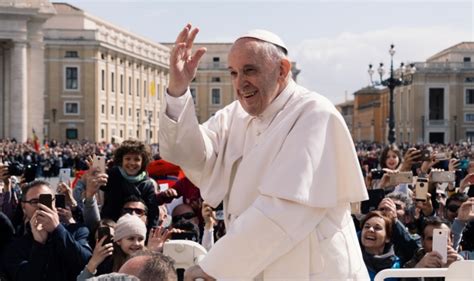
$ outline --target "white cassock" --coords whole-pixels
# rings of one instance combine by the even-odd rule
[[[161,111],[159,137],[160,153],[163,158],[182,167],[186,175],[200,188],[203,199],[216,207],[223,199],[227,234],[215,244],[200,265],[206,273],[220,280],[369,280],[350,213],[350,202],[358,202],[368,197],[350,134],[341,115],[327,99],[317,93],[311,92],[291,81],[285,89],[260,116],[253,117],[245,112],[237,100],[219,111],[203,125],[198,124],[190,91],[180,98],[168,97]],[[169,111],[178,108],[179,116],[173,120],[165,113],[170,105]]]

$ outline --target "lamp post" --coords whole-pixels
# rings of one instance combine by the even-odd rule
[[[408,66],[408,68],[405,67],[404,63],[401,63],[400,68],[400,73],[399,77],[395,77],[395,72],[393,68],[393,57],[395,53],[394,44],[391,44],[389,51],[391,58],[390,74],[389,78],[384,80],[383,77],[385,71],[383,63],[380,64],[377,70],[380,76],[380,82],[373,82],[372,77],[374,73],[372,64],[369,64],[369,69],[368,71],[372,85],[382,85],[388,87],[390,95],[389,98],[389,122],[388,140],[389,144],[393,144],[395,141],[395,133],[394,102],[393,98],[394,90],[397,86],[410,84],[412,81],[413,75],[416,70],[413,63]],[[410,75],[404,75],[406,74],[412,74]]]
[[[147,112],[149,113],[147,115],[148,123],[148,128],[149,128],[147,136],[147,144],[151,144],[151,124],[153,112],[151,110]]]

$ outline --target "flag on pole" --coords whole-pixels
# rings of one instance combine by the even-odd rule
[[[35,130],[33,129],[32,128],[33,142],[34,148],[36,152],[39,152],[40,150],[39,138],[38,137],[36,134]]]
[[[150,84],[150,92],[151,96],[155,96],[156,92],[155,83],[152,81]]]

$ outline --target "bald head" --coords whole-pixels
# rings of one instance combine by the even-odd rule
[[[169,257],[157,252],[144,251],[137,256],[130,258],[127,262],[123,264],[119,271],[121,273],[132,275],[138,277],[142,281],[164,280],[171,281],[176,281],[177,279],[176,271],[174,267],[174,260]]]
[[[147,261],[151,259],[153,257],[149,256],[137,256],[130,259],[122,265],[122,266],[119,271],[119,273],[123,273],[139,277],[140,273]]]

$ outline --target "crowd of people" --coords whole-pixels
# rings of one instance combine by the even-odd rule
[[[35,152],[28,143],[19,144],[3,139],[0,149],[4,163],[0,164],[1,190],[0,206],[1,228],[0,250],[2,258],[1,280],[83,280],[113,273],[131,273],[145,281],[148,276],[168,276],[162,280],[177,278],[172,260],[162,254],[163,244],[169,239],[190,239],[202,244],[207,250],[211,249],[215,241],[225,234],[223,218],[201,198],[199,190],[182,172],[177,166],[159,159],[159,154],[152,157],[150,147],[138,141],[129,140],[120,144],[58,144],[42,146],[40,153]],[[360,204],[353,204],[353,215],[365,264],[372,279],[381,270],[388,268],[437,268],[449,266],[454,261],[474,258],[474,187],[474,164],[471,144],[442,145],[385,145],[357,143],[356,148],[370,198]],[[45,170],[40,160],[45,155],[63,156],[63,167],[71,167],[73,172],[81,175],[74,186],[69,182],[62,182],[53,187],[46,181],[36,179],[26,182],[24,176],[10,176],[7,163],[38,163],[39,170]],[[445,254],[433,249],[433,233],[438,229],[446,229],[449,233]],[[47,206],[40,199],[41,194],[62,195],[66,206],[54,204]],[[429,180],[425,201],[415,195],[421,178]],[[104,172],[94,165],[92,155],[105,155],[109,161]],[[129,262],[134,261],[142,267],[150,266],[146,274],[123,270]],[[433,181],[433,174],[444,172],[447,178]],[[421,161],[423,153],[429,153],[429,157]],[[408,180],[396,175],[409,174]]]

